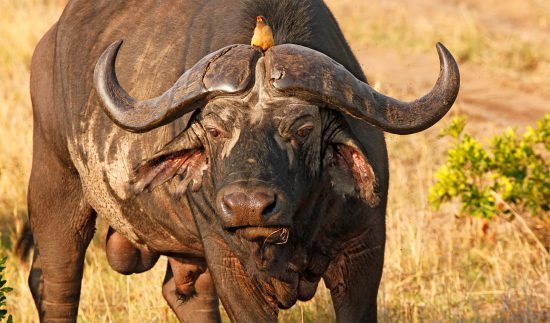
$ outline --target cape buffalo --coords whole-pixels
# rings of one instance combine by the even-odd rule
[[[39,42],[32,60],[31,91],[34,114],[34,147],[28,201],[35,251],[29,282],[41,321],[76,321],[85,253],[93,235],[97,215],[110,224],[106,247],[109,264],[120,273],[129,274],[150,270],[161,254],[170,257],[162,293],[181,321],[219,321],[218,297],[232,321],[253,322],[276,321],[279,308],[289,308],[298,300],[311,300],[321,278],[330,290],[339,322],[375,321],[377,292],[383,267],[388,173],[386,148],[382,130],[402,135],[422,131],[437,122],[453,104],[459,89],[459,70],[450,53],[440,44],[436,45],[442,70],[432,91],[409,104],[386,96],[371,89],[330,11],[321,0],[130,1],[98,0],[70,0],[60,19]],[[264,52],[248,45],[258,16],[262,15],[273,30],[275,45]]]

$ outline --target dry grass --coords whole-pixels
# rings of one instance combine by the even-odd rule
[[[430,0],[390,0],[342,1],[328,0],[329,5],[336,14],[342,28],[351,43],[357,47],[379,46],[405,52],[433,50],[434,43],[441,41],[451,49],[461,63],[468,62],[510,72],[519,77],[547,77],[550,73],[550,49],[547,45],[550,41],[550,3],[543,1],[509,1],[505,4],[492,0],[479,1],[467,0],[458,0],[442,2]]]
[[[481,222],[454,218],[456,205],[452,204],[437,213],[428,207],[426,195],[436,168],[443,160],[445,141],[437,139],[440,125],[424,133],[406,137],[388,136],[392,177],[387,221],[388,233],[384,275],[379,295],[379,318],[386,321],[550,321],[550,278],[548,268],[549,254],[537,246],[521,222],[494,221],[489,235],[483,235]],[[380,46],[397,51],[418,51],[431,50],[435,40],[443,39],[463,61],[505,70],[512,74],[533,78],[548,78],[549,49],[541,46],[548,42],[549,11],[540,10],[547,2],[531,0],[527,6],[520,0],[509,1],[507,8],[491,11],[489,17],[480,17],[481,7],[472,7],[474,0],[440,5],[436,1],[420,0],[416,11],[410,12],[412,7],[393,1],[329,1],[354,48]],[[28,89],[29,67],[32,50],[39,38],[57,18],[64,2],[60,0],[0,0],[0,152],[0,217],[2,240],[0,253],[10,256],[6,276],[14,291],[9,296],[9,309],[17,322],[36,322],[35,310],[26,283],[27,269],[18,262],[10,250],[15,236],[15,227],[26,214],[26,185],[30,169],[32,120]],[[102,248],[106,225],[102,223],[98,234],[88,251],[81,300],[80,318],[82,322],[125,321],[129,322],[176,321],[162,298],[160,289],[166,263],[163,258],[154,269],[144,274],[126,277],[115,273],[108,267]],[[291,310],[282,312],[280,321],[334,321],[329,294],[326,289],[320,289],[312,302],[298,304]],[[475,132],[487,136],[502,128],[488,120],[477,120],[469,126]],[[517,30],[490,24],[490,17],[498,14],[517,26]],[[381,84],[382,88],[392,94],[412,97],[419,89],[413,88],[406,92]],[[463,110],[459,103],[453,110]]]

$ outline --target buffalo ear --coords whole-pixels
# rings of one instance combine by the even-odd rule
[[[195,134],[191,131],[187,131],[178,136],[164,147],[152,157],[144,161],[135,169],[133,178],[130,184],[135,194],[140,193],[147,189],[152,190],[177,176],[183,178],[176,190],[183,191],[196,174],[206,162],[205,151]]]
[[[145,162],[137,168],[132,182],[133,188],[135,193],[139,193],[147,189],[152,190],[168,181],[177,175],[181,175],[186,178],[190,176],[189,171],[197,160],[197,159],[201,158],[202,152],[199,150],[189,150],[167,155],[162,155]]]
[[[366,156],[358,144],[353,139],[345,138],[333,140],[327,148],[325,156],[325,162],[334,190],[341,194],[349,196],[355,196],[367,202],[370,207],[374,207],[378,205],[379,201],[379,197],[376,191],[376,180],[374,172]]]

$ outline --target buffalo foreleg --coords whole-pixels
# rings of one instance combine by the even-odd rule
[[[39,140],[35,140],[34,157],[28,195],[30,224],[35,244],[35,252],[32,268],[29,277],[29,285],[38,310],[40,321],[60,321],[67,322],[76,321],[78,309],[85,253],[88,246],[94,234],[96,214],[84,200],[81,185],[76,174],[68,167],[51,153]]]
[[[324,276],[325,283],[330,290],[338,322],[377,322],[377,293],[382,274],[385,233],[383,223],[373,224],[370,230],[366,230],[362,235],[348,242],[348,247],[333,260]]]
[[[169,262],[163,285],[163,295],[170,306],[180,321],[185,322],[221,322],[218,306],[218,298],[209,272],[206,268],[204,261],[192,259],[176,258],[169,258]]]

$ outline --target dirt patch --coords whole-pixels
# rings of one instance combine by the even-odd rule
[[[461,78],[461,89],[455,105],[452,111],[467,114],[473,121],[483,121],[493,123],[499,126],[523,126],[533,124],[546,113],[550,113],[550,82],[546,88],[541,83],[533,82],[523,82],[503,73],[496,72],[483,67],[470,64],[460,64]],[[433,85],[437,78],[439,67],[435,48],[431,55],[427,54],[413,53],[406,55],[383,48],[370,47],[372,48],[353,48],[368,78],[370,83],[384,92],[405,100],[419,97],[427,92]]]

